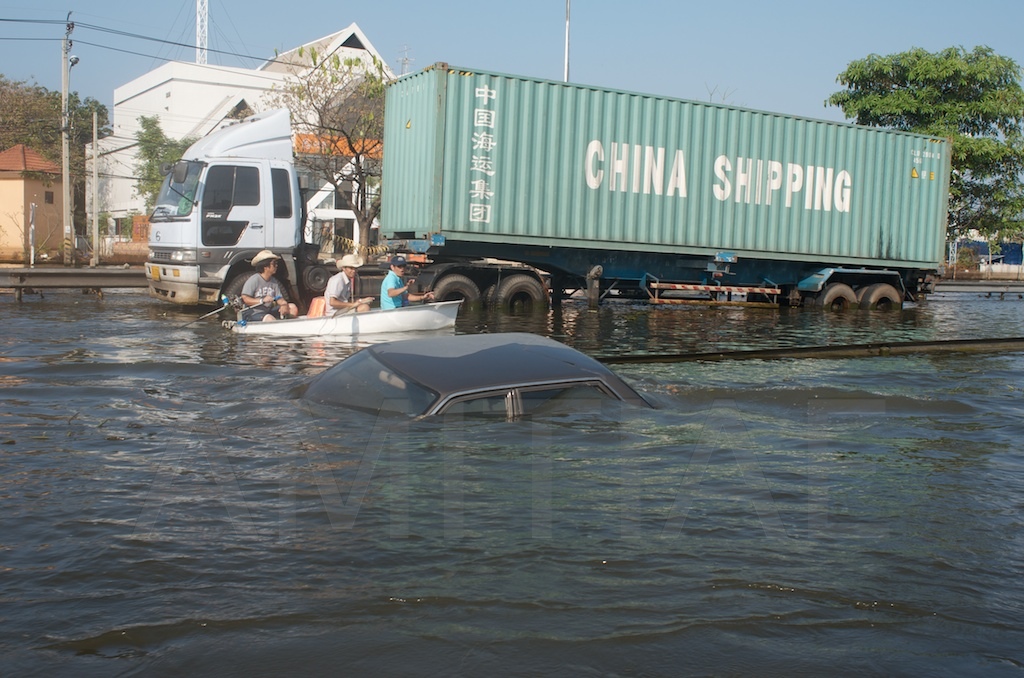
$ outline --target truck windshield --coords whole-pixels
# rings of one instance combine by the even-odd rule
[[[153,222],[170,220],[190,215],[195,203],[196,192],[203,163],[190,161],[187,164],[187,172],[184,180],[179,183],[174,180],[175,172],[169,172],[160,189],[151,218]]]

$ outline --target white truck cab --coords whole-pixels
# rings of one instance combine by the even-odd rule
[[[294,166],[290,117],[287,110],[274,110],[228,125],[195,142],[166,176],[150,220],[149,254],[146,269],[151,297],[180,304],[216,303],[222,294],[238,294],[244,280],[254,273],[248,261],[261,249],[272,249],[284,259],[281,275],[294,295],[300,296],[300,280],[315,295],[321,280],[325,285],[329,271],[309,272],[317,266],[315,246],[303,246],[304,211]]]

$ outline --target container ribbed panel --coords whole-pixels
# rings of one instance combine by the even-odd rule
[[[935,263],[943,256],[949,172],[949,146],[945,140],[724,106],[491,73],[436,66],[398,81],[389,87],[386,114],[383,228],[386,232],[438,232],[455,239],[607,249],[707,254],[728,250],[744,257],[787,257],[844,264]]]

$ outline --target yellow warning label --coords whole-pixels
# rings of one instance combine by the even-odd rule
[[[919,178],[919,174],[915,166],[912,170],[911,174],[911,178],[915,179]]]

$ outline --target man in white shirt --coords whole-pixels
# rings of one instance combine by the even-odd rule
[[[330,278],[324,293],[327,311],[342,312],[352,311],[361,312],[371,309],[369,305],[373,300],[372,296],[353,300],[353,292],[358,268],[363,265],[363,261],[354,254],[346,254],[336,262],[339,272]]]

